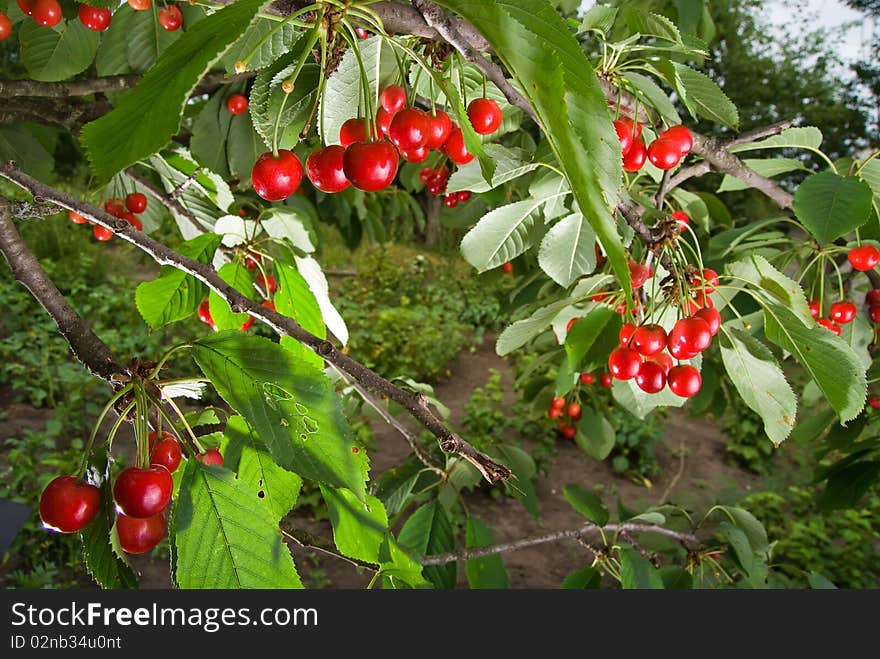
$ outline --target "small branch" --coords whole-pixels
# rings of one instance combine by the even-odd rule
[[[150,192],[155,197],[174,215],[180,217],[189,223],[197,230],[201,232],[211,232],[212,228],[204,223],[189,212],[176,197],[168,194],[160,187],[147,177],[143,175],[134,167],[129,167],[124,171],[128,176]]]
[[[680,186],[683,183],[691,178],[701,176],[710,172],[711,168],[710,164],[705,160],[695,164],[681,169],[668,179],[668,189],[670,190]]]
[[[586,535],[598,534],[601,528],[594,524],[588,524],[578,528],[554,532],[538,536],[482,547],[477,547],[457,552],[425,556],[420,562],[424,566],[441,565],[460,560],[465,560],[514,551],[538,545],[569,539],[576,539]],[[674,539],[689,549],[697,548],[701,543],[700,539],[692,534],[674,531],[660,526],[634,523],[607,524],[601,529],[607,534],[654,533]]]
[[[664,170],[654,201],[656,208],[662,209],[666,194],[672,189],[670,182],[670,170]]]
[[[293,528],[286,530],[282,528],[281,532],[283,536],[291,540],[301,547],[315,550],[325,554],[344,561],[356,567],[366,569],[372,572],[378,572],[379,566],[371,563],[345,556],[333,547],[332,543],[324,539],[313,535],[303,530]]]
[[[724,144],[725,148],[755,141],[776,135],[789,128],[795,123],[795,119],[786,119],[764,127],[755,129],[741,134],[731,139],[727,140]]]
[[[14,97],[31,97],[67,99],[114,91],[122,91],[132,88],[143,78],[139,74],[125,74],[82,80],[55,82],[41,82],[27,79],[17,80],[0,80],[0,97],[7,99]],[[228,76],[222,72],[212,72],[205,75],[194,91],[194,95],[207,93],[224,84],[228,84],[254,76],[255,72]]]

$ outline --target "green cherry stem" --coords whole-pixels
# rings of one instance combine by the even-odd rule
[[[84,473],[99,429],[104,419],[115,404],[119,400],[131,391],[132,385],[128,384],[117,392],[106,404],[99,414],[83,452],[83,457],[80,464],[78,474]]]

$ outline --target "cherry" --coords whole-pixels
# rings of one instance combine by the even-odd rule
[[[86,218],[79,214],[74,211],[69,211],[69,215],[70,221],[76,224],[84,224],[88,222]]]
[[[471,197],[471,191],[464,190],[457,192],[457,200],[461,203],[467,202]]]
[[[96,31],[101,31],[106,30],[109,26],[112,18],[111,9],[94,7],[86,4],[80,4],[78,11],[78,17],[82,24],[87,28]]]
[[[637,351],[641,356],[650,356],[659,353],[665,349],[667,341],[667,335],[663,327],[657,324],[649,324],[638,327],[632,334],[631,347]]]
[[[343,169],[346,176],[353,186],[368,193],[384,189],[390,185],[396,175],[398,166],[398,153],[392,144],[384,140],[375,142],[357,142],[348,146],[343,156]]]
[[[12,25],[11,21],[8,16],[4,13],[0,12],[0,41],[4,41],[11,35],[12,29]]]
[[[473,160],[474,156],[467,151],[461,129],[457,127],[453,127],[448,138],[444,144],[442,150],[449,157],[451,161],[457,165],[464,165]]]
[[[29,16],[32,16],[35,2],[35,0],[17,0],[17,3],[22,12]]]
[[[367,128],[367,123],[365,119],[359,118],[353,118],[344,122],[340,128],[339,138],[342,147],[346,147],[356,142],[362,142],[366,140]]]
[[[380,107],[377,113],[376,123],[382,135],[388,136],[390,128],[390,125],[395,115],[394,113],[388,113],[385,109]],[[360,142],[365,140],[356,140]]]
[[[661,366],[665,374],[667,375],[673,366],[673,359],[666,351],[646,357],[646,361],[650,361],[656,363]]]
[[[392,143],[402,150],[407,151],[424,147],[428,139],[429,119],[427,114],[416,108],[405,108],[393,116],[388,131],[388,136]]]
[[[868,310],[869,316],[874,323],[880,323],[880,305],[871,305]]]
[[[570,319],[569,320],[566,325],[566,335],[570,332],[572,328],[579,319],[578,317],[574,317]]]
[[[835,335],[840,336],[842,331],[839,325],[838,325],[829,318],[821,318],[817,320],[818,324],[823,327],[835,334]]]
[[[263,273],[259,273],[256,278],[258,285],[270,294],[274,293],[277,287],[277,283],[275,279],[271,274],[265,276]]]
[[[266,300],[261,303],[261,307],[262,306],[267,309],[274,312],[276,311],[276,307],[274,301],[268,300]]]
[[[865,299],[866,304],[871,305],[880,305],[880,289],[875,288],[867,292]]]
[[[449,137],[452,130],[452,122],[448,114],[442,110],[435,110],[435,114],[429,116],[428,138],[425,145],[428,149],[438,149],[446,142]]]
[[[845,324],[849,323],[855,318],[857,310],[856,306],[852,302],[846,301],[840,301],[832,304],[829,311],[829,317],[838,324]]]
[[[332,145],[312,153],[307,157],[305,165],[307,175],[312,184],[318,189],[327,193],[336,193],[345,190],[350,184],[343,171],[343,156],[345,151],[344,147],[337,145]]]
[[[501,269],[504,274],[512,274],[513,272],[513,264],[510,262],[504,262],[506,263],[502,264]]]
[[[581,383],[585,385],[591,385],[594,383],[595,379],[592,373],[581,373],[579,377]]]
[[[678,223],[680,231],[684,231],[685,227],[689,225],[690,219],[686,213],[682,211],[677,211],[672,213],[671,212],[671,217]]]
[[[698,353],[698,351],[689,351],[679,344],[669,344],[667,348],[670,355],[680,361],[686,361],[695,357]]]
[[[173,482],[169,471],[163,467],[157,466],[152,466],[146,469],[131,467],[124,469],[117,478],[113,490],[114,498],[118,511],[131,517],[146,518],[158,514],[166,508],[171,498],[173,487]]]
[[[567,410],[567,415],[574,420],[579,420],[582,415],[582,409],[580,404],[572,402],[568,405]]]
[[[148,203],[146,194],[136,192],[128,194],[125,201],[125,205],[128,210],[133,213],[142,213],[146,210]]]
[[[157,433],[152,431],[149,435],[149,439],[151,466],[159,466],[163,467],[172,473],[177,469],[181,461],[182,457],[180,446],[175,436],[171,432],[163,431],[161,439],[157,442]]]
[[[818,318],[820,314],[820,300],[813,300],[808,303],[809,308],[812,318]]]
[[[93,225],[93,234],[96,239],[103,242],[109,241],[113,235],[113,231],[110,229],[100,225]]]
[[[714,308],[714,303],[711,297],[701,290],[694,291],[694,299],[688,304],[691,308],[691,314],[696,314],[697,311],[703,308]]]
[[[240,330],[242,331],[246,331],[250,329],[253,325],[255,321],[254,317],[251,316],[241,325]]]
[[[425,161],[429,154],[429,150],[427,146],[423,146],[415,149],[405,150],[401,149],[400,154],[407,162],[414,163],[420,163]]]
[[[148,552],[158,545],[166,533],[166,522],[164,514],[160,513],[147,518],[134,518],[121,514],[117,514],[116,528],[121,548],[128,554],[140,554]]]
[[[100,507],[101,498],[99,489],[73,476],[60,476],[55,478],[46,486],[41,495],[39,505],[39,512],[42,523],[46,528],[63,533],[72,533],[83,529],[96,515]]]
[[[367,31],[362,27],[359,26],[355,28],[355,31],[357,35],[360,39],[367,39],[369,35]]]
[[[149,9],[152,5],[152,0],[127,0],[129,5],[133,10],[138,11],[143,11]]]
[[[624,119],[618,119],[613,122],[613,124],[618,137],[621,149],[622,155],[625,156],[632,146],[635,139],[633,135],[632,123]]]
[[[205,300],[199,305],[197,313],[200,320],[204,323],[208,325],[217,332],[217,328],[210,314],[209,305],[209,300]]]
[[[699,371],[691,365],[679,365],[671,369],[668,375],[667,380],[670,390],[679,397],[690,398],[694,396],[699,392],[702,385],[702,381]]]
[[[854,269],[861,271],[867,271],[872,269],[880,263],[880,251],[873,245],[867,244],[851,249],[848,254],[848,259]]]
[[[611,352],[608,361],[608,367],[610,372],[616,379],[623,380],[628,380],[636,376],[641,364],[641,357],[638,352],[630,348],[622,347],[618,347]]]
[[[613,382],[613,378],[611,374],[606,372],[600,375],[600,384],[602,387],[609,388],[611,387]]]
[[[262,261],[262,257],[259,253],[253,252],[247,254],[245,260],[245,265],[248,270],[252,270],[258,267],[258,266]]]
[[[455,193],[451,193],[444,196],[444,203],[448,208],[452,208],[456,207],[458,203],[457,196]]]
[[[161,27],[167,31],[175,31],[181,27],[183,22],[183,17],[180,8],[176,5],[169,5],[159,11],[158,17],[158,21]]]
[[[875,409],[880,409],[880,396],[873,395],[868,400],[869,406]]]
[[[139,231],[142,231],[143,227],[142,223],[132,212],[126,211],[120,215],[120,218],[125,220],[131,225]]]
[[[636,326],[632,322],[624,323],[619,332],[619,342],[622,347],[627,347],[629,344],[633,335],[636,330]]]
[[[420,179],[423,183],[427,184],[434,176],[434,170],[428,166],[422,168],[420,172]]]
[[[244,113],[248,110],[249,104],[248,98],[241,94],[233,94],[226,100],[226,105],[229,112],[234,115],[239,115]]]
[[[32,16],[37,24],[46,27],[51,27],[57,25],[63,18],[61,6],[57,0],[36,0],[32,6],[33,10]]]
[[[126,209],[122,199],[118,198],[109,198],[103,202],[103,209],[108,213],[119,217]]]
[[[703,319],[708,325],[712,336],[715,336],[719,330],[721,325],[721,317],[720,313],[717,309],[710,307],[705,307],[698,310],[694,315],[695,317]]]
[[[713,269],[705,268],[697,277],[697,281],[696,285],[706,294],[710,294],[715,291],[716,288],[719,284],[719,276]]]
[[[669,334],[668,343],[671,352],[674,345],[688,352],[698,353],[708,348],[711,343],[712,337],[710,326],[704,319],[697,317],[690,317],[678,320]]]
[[[300,184],[302,177],[302,167],[299,160],[291,151],[279,148],[277,157],[270,152],[266,152],[259,157],[253,168],[251,177],[255,192],[262,198],[268,201],[279,201],[285,199],[294,193]]]
[[[487,135],[496,131],[500,126],[502,122],[502,113],[500,108],[494,100],[486,98],[475,98],[468,106],[467,111],[468,117],[476,133],[483,135]]]
[[[658,138],[647,148],[647,157],[652,164],[662,170],[668,170],[673,168],[678,165],[681,159],[681,155],[679,143],[675,141],[663,138]]]
[[[643,141],[641,138],[636,138],[633,142],[631,147],[623,157],[623,169],[627,172],[635,172],[641,169],[644,165],[647,158],[647,150]]]
[[[574,439],[577,433],[577,428],[571,425],[560,423],[558,429],[563,436],[568,439]]]
[[[693,137],[689,129],[682,125],[677,125],[671,127],[659,135],[659,139],[664,139],[675,143],[678,147],[679,152],[682,157],[688,154],[691,150],[693,146]]]
[[[659,393],[666,386],[666,373],[664,369],[660,364],[653,361],[645,361],[640,366],[635,378],[636,383],[639,388],[647,393],[652,394]]]
[[[633,290],[636,290],[642,286],[643,286],[646,281],[653,276],[653,272],[651,268],[645,265],[630,260],[628,263],[631,277],[631,285]]]
[[[223,457],[219,450],[215,449],[210,449],[205,452],[196,456],[197,459],[206,465],[212,465],[223,466],[224,462]]]
[[[554,419],[559,418],[562,414],[562,409],[551,407],[548,410],[547,414],[550,419]]]
[[[389,113],[393,115],[404,108],[406,104],[406,94],[404,89],[400,85],[390,85],[384,89],[380,96],[380,102],[382,107]]]
[[[551,409],[564,409],[566,402],[564,397],[554,397],[551,402]]]

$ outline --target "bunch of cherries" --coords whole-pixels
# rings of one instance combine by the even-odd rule
[[[657,167],[662,170],[668,170],[677,166],[680,162],[691,150],[693,146],[693,138],[689,130],[683,125],[673,126],[660,133],[652,143],[646,147],[642,135],[642,125],[628,118],[620,118],[613,122],[615,130],[618,136],[623,157],[623,169],[628,172],[635,172],[640,170],[647,160]]]
[[[103,208],[106,212],[118,218],[125,220],[139,231],[143,230],[142,221],[136,216],[146,210],[148,202],[147,198],[143,193],[135,192],[127,195],[124,201],[120,198],[111,198],[104,201]],[[113,235],[113,231],[103,226],[93,224],[93,234],[96,239],[103,242],[109,241]],[[85,224],[89,222],[86,218],[73,211],[69,211],[69,219],[76,224]]]
[[[264,298],[261,306],[275,312],[276,307],[272,297],[277,288],[277,281],[273,275],[264,272],[261,266],[263,257],[257,252],[249,252],[245,255],[244,262],[248,270],[261,269],[256,274],[254,280],[258,290]],[[210,313],[209,299],[207,299],[200,303],[197,312],[198,318],[216,332],[218,329]],[[252,327],[255,321],[250,315],[241,326],[241,331],[246,331]]]
[[[63,18],[62,8],[58,0],[17,0],[18,5],[22,12],[33,19],[37,25],[44,27],[52,27],[58,24]],[[112,13],[109,8],[97,7],[82,3],[78,10],[78,17],[80,21],[86,28],[96,31],[104,31],[110,26],[112,19]],[[178,5],[173,4],[165,6],[159,11],[157,19],[160,26],[167,31],[174,31],[180,28],[183,23],[182,13]],[[11,21],[5,13],[0,13],[0,41],[6,40],[10,36],[12,29]],[[137,11],[143,11],[149,9],[152,5],[152,0],[128,0],[129,7]]]
[[[580,404],[575,401],[569,402],[563,397],[554,397],[551,402],[548,411],[548,417],[552,419],[559,419],[557,427],[560,433],[567,439],[574,439],[577,433],[577,428],[574,424],[582,417],[582,409]]]

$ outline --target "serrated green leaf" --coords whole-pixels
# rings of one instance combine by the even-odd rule
[[[216,327],[220,330],[228,330],[239,329],[248,319],[248,313],[233,313],[228,302],[212,290],[209,294],[209,306],[211,317]],[[243,265],[236,263],[225,263],[217,273],[220,278],[234,289],[246,297],[252,297],[254,293],[254,287],[250,272]]]
[[[450,177],[447,183],[447,192],[469,191],[473,193],[483,193],[536,169],[540,163],[530,162],[530,155],[522,149],[493,144],[486,144],[485,148],[486,154],[495,160],[496,165],[494,174],[490,184],[484,179],[478,162],[474,161],[459,167]]]
[[[466,573],[470,589],[504,589],[509,588],[509,577],[500,554],[496,554],[477,558],[468,559],[466,563]],[[479,518],[469,515],[466,524],[466,548],[486,547],[494,544],[495,540],[491,529]]]
[[[563,495],[572,507],[576,511],[598,526],[603,527],[607,524],[610,518],[610,514],[607,508],[596,494],[577,485],[571,484],[563,486]]]
[[[100,39],[100,44],[95,57],[95,65],[98,76],[106,76],[129,73],[132,71],[128,60],[127,51],[132,21],[136,12],[126,3],[114,12],[110,26],[103,34]]]
[[[287,264],[277,264],[276,269],[279,280],[279,288],[275,296],[276,308],[278,312],[295,320],[307,331],[323,339],[326,338],[326,327],[323,321],[318,303],[307,283],[297,270]],[[320,356],[291,337],[281,337],[281,345],[300,359],[319,369],[323,368],[324,362]]]
[[[256,160],[264,151],[262,141],[255,131],[249,114],[232,115],[225,104],[230,95],[244,92],[244,84],[235,84],[225,86],[213,95],[193,122],[192,135],[190,146],[194,157],[201,163],[224,178],[235,178],[245,181],[249,180],[251,171]]]
[[[164,146],[178,130],[183,111],[189,96],[201,77],[226,49],[227,45],[243,31],[265,0],[240,0],[198,22],[164,52],[144,76],[135,88],[126,94],[112,112],[85,126],[82,131],[82,141],[94,172],[100,181],[105,181],[124,168],[156,152]],[[145,120],[144,111],[148,111],[149,120]]]
[[[809,150],[815,150],[821,145],[823,137],[821,131],[815,127],[809,126],[785,129],[781,133],[759,141],[732,146],[728,150],[734,153],[738,153],[771,148],[801,148]]]
[[[802,182],[794,194],[792,209],[800,222],[821,244],[828,243],[853,231],[867,222],[871,214],[873,195],[869,184],[857,178],[841,176],[830,171],[825,171],[811,176]]]
[[[218,466],[206,466],[197,460],[188,460],[186,466],[174,515],[177,560],[176,577],[178,585],[185,589],[274,588],[303,588],[290,554],[283,542],[277,519],[252,491],[229,470]]]
[[[582,412],[582,417],[577,423],[578,432],[575,437],[575,442],[586,454],[598,460],[603,460],[609,455],[615,444],[616,438],[616,432],[605,416],[588,407],[583,407]]]
[[[134,11],[132,16],[127,22],[127,31],[125,40],[126,56],[131,70],[139,73],[143,73],[150,69],[156,62],[161,54],[173,43],[181,39],[190,27],[185,25],[182,29],[171,31],[163,30],[158,22],[158,13],[160,8],[154,4],[148,10]]]
[[[808,171],[802,162],[796,159],[790,158],[771,158],[767,159],[743,159],[743,163],[751,170],[765,177],[772,177],[777,175],[794,171]],[[731,175],[725,175],[716,192],[722,192],[743,190],[750,188],[747,183]]]
[[[618,314],[609,306],[597,303],[587,314],[576,321],[566,336],[564,345],[570,367],[573,371],[580,370],[582,361],[609,324]]]
[[[236,42],[229,49],[223,58],[223,63],[228,74],[241,73],[235,69],[236,62],[244,62],[245,67],[244,71],[253,71],[261,69],[274,62],[288,52],[290,45],[295,42],[297,35],[297,29],[292,23],[261,18],[252,23]]]
[[[417,558],[454,551],[455,541],[453,529],[446,511],[436,500],[420,507],[407,519],[398,536],[398,543]],[[423,574],[435,587],[449,589],[454,588],[456,581],[456,564],[454,561],[443,565],[424,567]]]
[[[739,123],[739,115],[736,107],[713,80],[704,74],[678,62],[672,62],[683,92],[682,100],[688,108],[692,115],[699,115],[705,118],[735,129]]]
[[[649,77],[628,70],[625,75],[625,79],[636,94],[643,102],[657,110],[666,120],[673,124],[681,124],[681,119],[674,105],[667,94]]]
[[[775,301],[783,305],[802,322],[805,327],[815,327],[815,321],[811,315],[805,294],[799,284],[776,269],[763,256],[753,255],[736,262],[728,263],[725,267],[726,272],[738,278],[738,284],[746,283],[753,287],[754,291],[763,299],[771,302]]]
[[[539,266],[559,285],[567,288],[578,278],[596,269],[596,256],[595,252],[596,236],[591,226],[580,213],[573,213],[556,223],[546,234],[541,244],[538,257]]]
[[[583,16],[581,24],[581,30],[587,30],[594,29],[606,33],[613,27],[618,12],[618,8],[601,5],[596,5],[587,10]]]
[[[632,5],[626,5],[624,11],[624,16],[632,32],[636,32],[642,35],[659,38],[681,44],[681,36],[678,30],[671,20],[662,15],[647,11]]]
[[[328,487],[322,484],[321,492],[328,509],[328,513],[333,529],[334,542],[341,553],[348,557],[374,563],[380,563],[380,548],[387,536],[388,522],[386,511],[381,501],[375,497],[367,495],[365,500],[361,501],[351,492],[345,489]]]
[[[321,371],[303,362],[277,344],[263,338],[231,331],[222,332],[196,342],[193,351],[195,360],[223,398],[246,419],[279,465],[304,477],[328,484],[348,488],[360,497],[364,497],[368,459],[363,449],[354,454],[351,432],[331,383]]]
[[[100,42],[99,32],[88,29],[78,19],[64,20],[52,27],[44,27],[31,20],[24,21],[19,30],[19,39],[21,46],[21,60],[32,79],[40,81],[59,81],[73,76],[83,71],[92,63]]]
[[[663,589],[664,585],[659,572],[641,553],[629,545],[623,544],[620,550],[620,558],[621,566],[620,570],[621,586],[625,589]]]
[[[562,589],[596,589],[600,587],[601,581],[601,574],[594,568],[587,566],[586,567],[570,572],[565,578],[560,587]]]
[[[54,158],[33,134],[18,123],[11,126],[0,126],[0,161],[14,160],[25,172],[38,179],[45,182],[50,180],[54,167]]]

